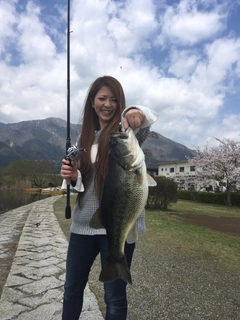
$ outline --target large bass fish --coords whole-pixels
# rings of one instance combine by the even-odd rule
[[[157,182],[147,174],[144,154],[132,129],[130,127],[124,132],[114,132],[110,134],[110,149],[108,163],[108,169],[103,189],[100,207],[90,221],[90,227],[95,228],[106,228],[108,243],[108,256],[100,274],[99,280],[103,282],[112,281],[118,278],[121,278],[128,283],[132,284],[131,274],[128,266],[124,252],[125,241],[132,243],[137,240],[137,234],[136,221],[143,211],[147,201],[148,195],[148,186],[155,186]]]

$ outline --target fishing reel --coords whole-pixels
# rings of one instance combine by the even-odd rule
[[[77,162],[78,161],[80,157],[80,152],[83,151],[81,152],[86,152],[88,151],[84,148],[79,148],[75,146],[72,146],[68,148],[67,153],[65,157],[65,159],[69,161],[71,166],[71,161]]]
[[[75,146],[71,146],[73,147],[69,147],[67,150],[66,156],[64,158],[69,161],[69,166],[71,166],[71,162],[73,161],[77,163],[80,157],[80,153],[81,151],[86,152],[88,151],[84,148],[79,148]],[[70,197],[70,184],[67,183],[67,202],[65,210],[65,217],[66,219],[70,219],[71,218],[71,214]]]

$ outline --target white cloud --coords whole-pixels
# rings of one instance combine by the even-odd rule
[[[231,81],[235,79],[232,77],[239,77],[238,71],[240,58],[240,38],[236,39],[232,38],[222,38],[214,41],[210,44],[205,47],[206,54],[206,58],[198,63],[191,81],[193,86],[198,86],[199,89],[203,90],[211,95],[217,94],[220,91],[224,92],[230,89]],[[226,82],[227,77],[230,77],[230,81]]]
[[[234,70],[236,66],[234,65],[237,64],[239,68],[240,60],[240,38],[236,39],[232,38],[221,38],[223,39],[218,39],[211,44],[207,46],[207,52],[209,59],[210,72],[214,75],[214,77],[221,81],[226,78],[228,72],[232,72],[233,77],[235,72]]]
[[[1,10],[0,11],[0,22],[1,20],[0,27],[0,55],[5,54],[10,42],[11,43],[15,37],[14,27],[17,22],[16,14],[14,6],[15,1],[11,1],[7,2],[2,2],[0,5]]]
[[[162,31],[157,40],[157,43],[164,45],[165,41],[172,41],[179,44],[186,45],[194,45],[204,40],[210,39],[224,29],[225,29],[226,19],[226,14],[222,12],[222,6],[214,6],[211,11],[202,11],[197,8],[200,6],[202,1],[182,0],[177,5],[168,6],[161,20],[162,27]]]
[[[199,146],[204,147],[207,143],[207,145],[212,146],[217,145],[218,143],[215,138],[219,138],[220,139],[225,138],[236,141],[240,141],[239,123],[240,119],[240,114],[229,114],[224,116],[222,120],[221,119],[217,119],[214,123],[209,123],[209,127],[206,127],[206,131],[204,137],[204,141],[200,141],[194,146]]]
[[[125,54],[135,54],[143,51],[151,47],[151,38],[157,28],[157,23],[155,20],[155,8],[151,1],[147,2],[143,0],[134,0],[132,1],[127,1],[124,7],[119,9],[118,13],[113,18],[108,24],[108,30],[110,34],[113,38],[116,43],[118,51],[120,55]]]
[[[239,122],[240,124],[240,113],[238,114],[231,114],[227,115],[223,118],[222,123],[221,131],[223,131],[221,135],[222,136],[223,136],[226,138],[232,139],[236,141],[240,141]]]
[[[40,12],[40,8],[33,4],[34,3],[29,2],[26,7],[26,11],[19,15],[19,21],[18,25],[19,39],[18,41],[19,51],[21,54],[21,59],[26,63],[35,63],[40,61],[42,64],[45,59],[54,57],[56,52],[55,46],[50,37],[46,33],[45,27],[43,23],[39,19]]]
[[[197,63],[199,62],[201,58],[200,53],[199,55],[195,49],[195,52],[190,50],[181,50],[173,49],[171,53],[170,62],[170,66],[168,70],[168,72],[179,78],[189,79],[192,73],[195,71]]]
[[[234,115],[221,118],[220,113],[225,113],[225,96],[237,91],[236,84],[240,76],[240,39],[232,31],[226,32],[226,17],[219,0],[206,1],[186,0],[176,1],[176,5],[163,7],[163,0],[159,10],[159,1],[131,0],[126,1],[96,0],[82,2],[76,0],[72,2],[71,23],[71,100],[71,122],[78,122],[82,107],[88,87],[96,77],[106,74],[116,77],[123,84],[128,104],[140,104],[148,106],[159,112],[159,119],[152,129],[169,138],[189,146],[201,145],[212,136],[217,136],[220,124],[222,128],[221,134],[236,136],[235,124],[231,127],[229,123],[237,124],[238,116]],[[1,0],[0,5],[0,15],[3,11],[6,30],[0,25],[0,88],[0,122],[15,122],[32,119],[40,119],[54,116],[66,119],[66,75],[66,22],[63,29],[65,2],[58,2],[59,17],[47,17],[42,8],[33,1],[28,1],[27,7],[17,8],[18,1]],[[162,31],[161,40],[166,48],[155,47],[157,35]],[[162,9],[160,20],[157,12]]]

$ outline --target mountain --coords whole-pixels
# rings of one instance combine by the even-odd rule
[[[58,118],[48,118],[44,120],[23,121],[18,123],[8,124],[0,123],[0,166],[5,166],[16,160],[61,160],[65,154],[66,144],[66,140],[67,122]],[[79,131],[79,126],[72,123],[70,127],[72,143],[75,144]]]
[[[67,122],[59,118],[49,118],[42,120],[35,120],[9,124],[0,123],[0,166],[8,166],[11,162],[19,160],[54,160],[60,163],[61,160],[65,154],[66,144],[66,140]],[[191,157],[194,156],[194,151],[155,132],[150,132],[142,147],[146,155],[147,166],[152,169],[156,168],[159,162],[175,160],[183,160],[187,156]],[[75,143],[82,127],[72,123],[70,126],[72,144],[76,144]]]
[[[174,161],[179,160],[186,160],[186,156],[192,158],[195,154],[194,150],[192,150],[181,144],[173,141],[169,139],[158,133],[151,131],[153,132],[149,132],[148,137],[141,146],[145,153],[147,167],[153,169],[157,167],[160,162]]]

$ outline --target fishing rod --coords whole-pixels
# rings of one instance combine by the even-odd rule
[[[75,161],[76,163],[79,159],[80,153],[80,151],[82,151],[86,152],[86,149],[80,148],[80,149],[75,146],[71,146],[70,125],[70,33],[73,31],[70,31],[70,0],[68,0],[67,17],[67,128],[66,149],[66,154],[65,159],[69,161],[69,165],[71,166],[71,161]],[[66,201],[65,216],[66,219],[70,219],[71,217],[70,194],[70,187],[71,181],[68,179],[66,179],[67,187]]]
[[[68,150],[71,146],[70,125],[70,32],[71,34],[70,27],[70,0],[68,0],[67,15],[67,128],[66,149],[66,159],[69,160],[68,157]],[[70,220],[71,216],[70,195],[70,181],[67,180],[67,198],[65,212],[65,218]]]

